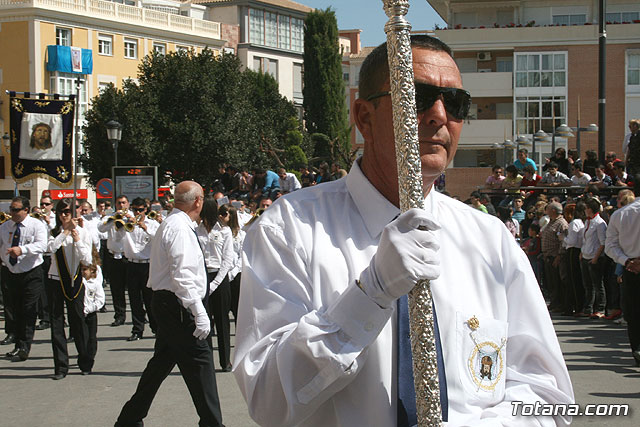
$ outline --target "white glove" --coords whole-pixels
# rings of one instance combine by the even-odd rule
[[[210,282],[209,287],[209,296],[219,287],[221,283],[216,280],[217,279],[217,275],[215,279]]]
[[[384,308],[390,307],[395,300],[411,291],[419,280],[433,280],[439,277],[440,271],[438,253],[439,248],[434,231],[441,228],[424,210],[415,208],[407,211],[386,226],[382,233],[377,251],[367,268],[360,275],[360,285],[363,291],[380,306]]]
[[[198,301],[190,306],[189,309],[194,316],[195,320],[195,329],[192,335],[198,339],[203,340],[207,338],[210,332],[211,328],[210,324],[210,320],[202,302]]]

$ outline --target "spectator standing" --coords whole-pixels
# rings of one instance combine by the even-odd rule
[[[572,171],[571,184],[574,186],[586,187],[591,180],[591,176],[588,174],[583,172],[581,163],[576,161],[571,167]]]
[[[595,170],[599,166],[599,162],[596,151],[592,150],[586,150],[586,158],[583,163],[583,171],[592,177],[594,177],[596,173]]]
[[[525,216],[525,212],[523,208],[524,201],[521,195],[516,195],[513,199],[512,204],[513,212],[512,216],[514,220],[515,220],[520,224],[524,220]],[[525,234],[523,237],[527,236]]]
[[[586,206],[585,211],[587,219],[585,225],[584,238],[581,250],[581,256],[584,274],[585,294],[585,307],[583,311],[585,314],[589,314],[591,318],[601,318],[605,317],[606,297],[604,282],[605,260],[604,253],[607,225],[600,215],[601,203],[596,198],[590,198],[584,201]]]
[[[627,172],[632,176],[640,172],[640,119],[637,119],[630,121],[629,126],[630,131],[629,140],[626,152],[625,153],[625,160],[627,164]]]
[[[550,311],[563,313],[567,311],[564,299],[564,287],[566,283],[563,282],[565,278],[561,267],[563,257],[562,240],[568,231],[568,224],[562,214],[563,212],[562,204],[555,202],[551,202],[546,206],[545,211],[549,218],[548,224],[543,228],[541,226],[541,245],[544,261],[544,286],[549,297],[550,301]]]
[[[279,184],[280,188],[282,192],[282,194],[286,194],[297,190],[301,188],[301,185],[294,173],[287,172],[283,167],[278,170]]]
[[[632,354],[636,367],[640,366],[640,238],[640,196],[640,188],[634,188],[636,197],[634,202],[617,211],[612,215],[607,229],[605,246],[606,254],[616,262],[624,267],[622,286],[622,309],[624,318],[627,322],[628,334]]]
[[[520,148],[517,153],[517,158],[514,164],[519,171],[522,171],[526,165],[531,165],[533,169],[534,173],[537,172],[537,165],[533,159],[528,158],[528,150],[525,148]]]
[[[555,162],[551,161],[546,166],[547,172],[543,176],[539,183],[540,186],[552,187],[553,186],[567,186],[571,184],[571,179],[565,174],[559,171],[558,166]]]
[[[553,158],[549,159],[549,158],[545,159],[545,166],[543,167],[543,171],[547,171],[550,167],[550,163],[552,162],[556,163],[558,171],[562,173],[567,176],[569,176],[571,172],[570,171],[570,163],[567,157],[565,148],[558,147],[555,152]]]
[[[485,182],[485,188],[490,190],[501,189],[502,187],[502,183],[505,178],[503,174],[503,169],[500,165],[495,165],[492,169],[492,174],[488,176]]]
[[[584,312],[584,296],[585,292],[584,285],[584,281],[582,275],[580,258],[583,241],[584,227],[584,221],[586,218],[586,205],[581,201],[574,205],[572,204],[565,207],[565,218],[570,220],[568,227],[568,232],[563,241],[563,246],[567,252],[568,274],[571,286],[566,288],[570,291],[568,297],[571,307],[574,311],[574,316],[579,317],[589,317]]]

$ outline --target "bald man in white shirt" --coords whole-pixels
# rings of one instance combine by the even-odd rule
[[[442,417],[452,425],[553,425],[569,423],[570,416],[520,417],[511,402],[573,403],[573,393],[565,363],[542,295],[527,258],[501,221],[432,190],[432,184],[453,159],[470,101],[449,48],[437,39],[422,35],[411,36],[425,208],[400,212],[386,43],[375,49],[363,63],[360,74],[360,96],[351,108],[357,125],[365,140],[364,155],[355,162],[346,178],[291,193],[277,200],[247,231],[233,371],[254,420],[262,426],[411,426],[416,424],[415,394],[412,409],[407,393],[413,389],[412,372],[407,379],[405,358],[408,316],[405,296],[419,280],[430,279],[438,322],[437,336]]]
[[[148,412],[158,388],[177,364],[190,393],[200,419],[199,426],[223,426],[213,363],[211,344],[209,339],[210,321],[206,309],[209,289],[203,255],[195,231],[195,223],[202,209],[204,196],[202,186],[192,181],[183,181],[176,188],[174,209],[157,230],[152,244],[148,285],[154,290],[152,306],[157,322],[156,342],[153,355],[143,373],[135,393],[124,406],[115,425],[120,427],[141,426]]]

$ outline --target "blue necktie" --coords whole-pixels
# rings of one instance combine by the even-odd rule
[[[22,226],[21,222],[16,224],[16,229],[14,232],[12,240],[11,247],[14,247],[19,246],[21,232],[20,230]],[[11,256],[10,257],[9,261],[11,265],[16,265],[17,263],[17,257]]]
[[[417,425],[416,402],[413,373],[412,356],[410,336],[408,301],[408,297],[405,295],[398,299],[398,308],[397,312],[398,318],[398,353],[397,368],[398,394],[397,411],[398,427],[409,427]],[[443,421],[448,421],[448,401],[444,362],[443,358],[438,324],[435,310],[435,306],[433,306],[435,336],[438,370],[441,408]]]

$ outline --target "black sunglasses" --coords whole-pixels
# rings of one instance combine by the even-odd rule
[[[142,212],[146,210],[146,208],[142,207],[144,208],[133,208],[131,209],[135,212]]]
[[[64,209],[60,211],[60,215],[70,215],[72,212],[70,208],[65,208],[67,209]]]
[[[26,208],[18,208],[10,207],[10,212],[15,213],[22,211],[24,209],[28,209]]]
[[[445,108],[445,110],[455,118],[459,120],[465,119],[468,115],[471,103],[471,97],[469,92],[460,88],[441,87],[431,85],[424,83],[415,82],[415,95],[417,112],[421,113],[431,108],[439,97],[442,96]],[[391,91],[386,91],[373,94],[366,98],[367,102],[377,98],[389,95]]]

